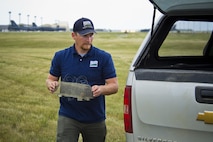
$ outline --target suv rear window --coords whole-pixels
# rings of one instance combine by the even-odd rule
[[[213,47],[213,40],[211,36],[213,28],[213,22],[199,21],[186,21],[180,20],[182,21],[176,21],[168,34],[166,38],[161,46],[158,51],[158,56],[161,57],[182,56],[213,56],[211,51]]]
[[[201,70],[213,70],[213,27],[213,18],[210,16],[183,16],[181,17],[177,16],[172,17],[168,17],[163,20],[160,25],[156,27],[157,29],[151,38],[151,42],[146,49],[146,52],[143,52],[144,55],[141,55],[135,63],[135,69],[141,68],[158,69],[166,69]]]

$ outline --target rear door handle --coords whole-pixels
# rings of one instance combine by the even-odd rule
[[[207,87],[197,86],[195,89],[195,95],[196,101],[200,103],[213,104],[213,87]]]

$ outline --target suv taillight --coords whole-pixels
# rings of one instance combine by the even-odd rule
[[[132,122],[132,114],[131,99],[131,88],[133,87],[129,86],[126,86],[124,92],[124,123],[125,131],[129,133],[133,133]]]

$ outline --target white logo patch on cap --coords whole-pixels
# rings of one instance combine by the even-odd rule
[[[83,25],[82,29],[93,28],[93,27],[90,21],[83,21]]]

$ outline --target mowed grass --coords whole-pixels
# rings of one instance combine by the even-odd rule
[[[59,101],[57,94],[58,92],[54,94],[50,94],[45,85],[45,81],[47,77],[52,57],[56,51],[66,48],[73,44],[73,41],[69,32],[9,32],[7,33],[0,33],[0,142],[54,142],[56,137],[56,130],[58,113]],[[123,121],[123,93],[129,68],[131,61],[144,38],[147,33],[130,33],[126,34],[122,33],[99,33],[95,35],[93,44],[97,47],[103,49],[112,54],[116,69],[119,82],[119,90],[117,94],[106,97],[106,108],[107,117],[106,121],[107,125],[107,142],[125,142],[125,137]]]

